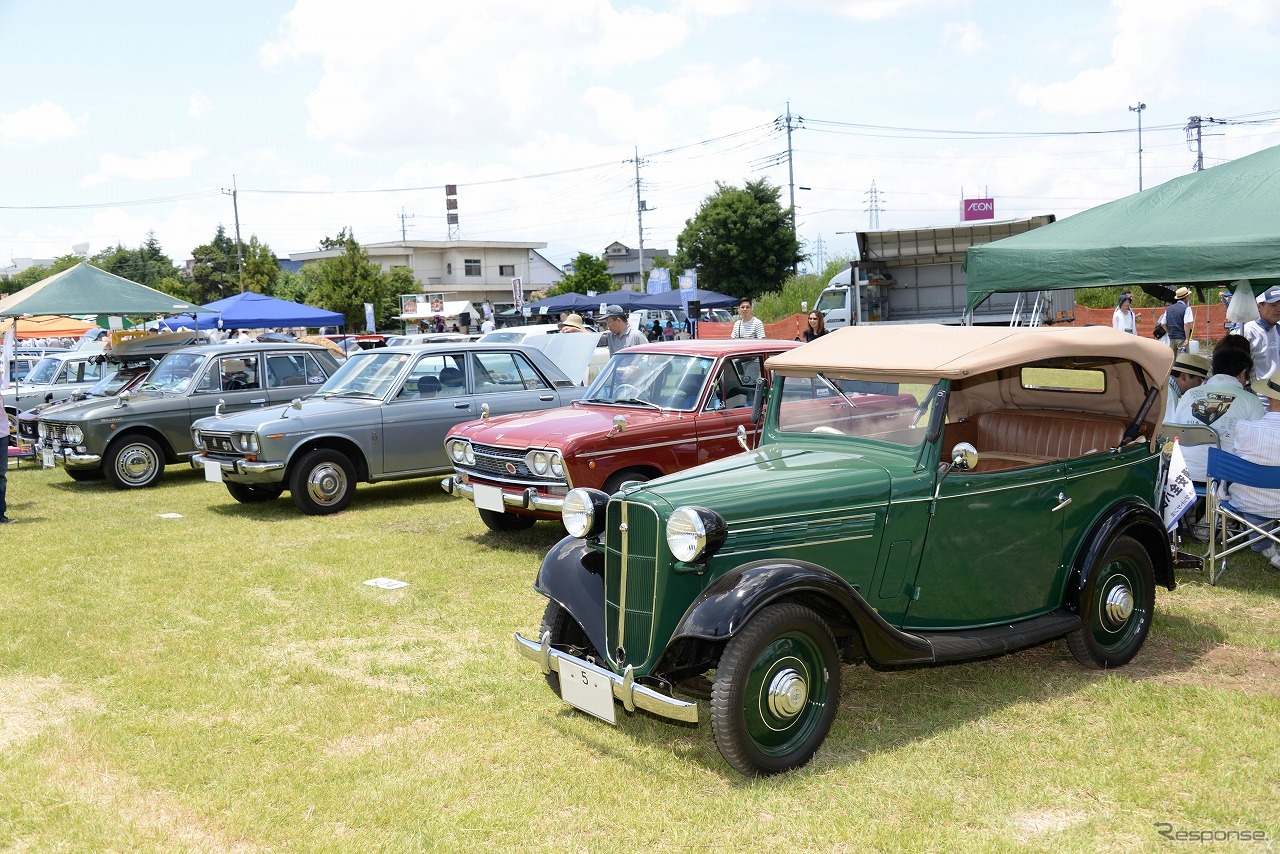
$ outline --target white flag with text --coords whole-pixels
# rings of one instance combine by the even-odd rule
[[[1178,440],[1174,439],[1161,499],[1163,519],[1167,529],[1172,531],[1178,521],[1195,503],[1197,499],[1194,485],[1191,479]]]

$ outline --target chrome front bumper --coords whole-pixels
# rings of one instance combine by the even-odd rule
[[[96,468],[102,464],[102,456],[97,454],[77,453],[69,449],[67,450],[55,451],[55,456],[63,461],[65,467],[73,469],[91,469]]]
[[[699,724],[698,704],[679,700],[635,683],[630,665],[622,676],[550,647],[550,632],[544,632],[540,642],[530,641],[517,632],[514,636],[517,653],[540,664],[545,675],[553,671],[560,673],[560,660],[567,660],[580,667],[588,669],[607,679],[611,685],[614,698],[622,702],[627,711],[632,712],[639,708],[661,717],[686,723]]]
[[[529,487],[517,492],[502,486],[502,495],[504,506],[515,508],[559,514],[563,505],[564,497],[540,494],[535,487]],[[474,489],[472,485],[463,481],[463,476],[457,474],[444,478],[441,485],[445,492],[474,502]]]
[[[206,462],[216,463],[225,476],[230,475],[251,483],[277,483],[283,480],[282,474],[287,466],[282,462],[249,461],[244,459],[222,460],[198,453],[189,458],[193,469],[203,470]]]

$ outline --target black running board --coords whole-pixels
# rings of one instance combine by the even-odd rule
[[[1001,655],[1063,637],[1080,628],[1081,621],[1078,615],[1063,610],[1012,624],[975,629],[947,631],[907,631],[915,637],[927,642],[932,649],[934,662],[969,660]]]

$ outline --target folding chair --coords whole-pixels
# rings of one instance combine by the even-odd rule
[[[1208,426],[1196,424],[1180,424],[1165,422],[1161,433],[1168,444],[1176,437],[1183,448],[1202,445],[1207,445],[1213,448],[1221,448],[1220,438],[1216,430]],[[1195,481],[1194,486],[1198,499],[1197,506],[1201,506],[1206,501],[1206,484],[1202,481]],[[1184,527],[1190,532],[1194,522],[1194,514],[1190,514],[1191,518],[1185,516],[1179,522],[1179,527]],[[1169,451],[1167,443],[1164,447],[1167,459]],[[1206,519],[1209,518],[1206,510]]]
[[[1259,524],[1249,520],[1227,500],[1222,500],[1221,495],[1230,484],[1280,490],[1280,466],[1268,466],[1252,463],[1218,448],[1208,449],[1208,509],[1206,515],[1210,522],[1208,570],[1212,586],[1226,570],[1226,557],[1247,547],[1264,537],[1280,548],[1280,520],[1267,520]],[[1219,559],[1222,564],[1215,570],[1215,563]],[[1229,523],[1236,526],[1238,530],[1230,530]]]

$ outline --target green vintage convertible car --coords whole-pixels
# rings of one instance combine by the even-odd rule
[[[1122,666],[1138,653],[1150,628],[1157,584],[1173,589],[1175,579],[1169,539],[1157,509],[1160,460],[1157,446],[1172,353],[1160,344],[1104,328],[1038,329],[897,326],[848,328],[768,359],[773,384],[757,387],[755,416],[765,419],[759,448],[607,495],[594,489],[572,490],[563,503],[567,536],[544,558],[534,587],[550,600],[537,638],[515,637],[517,650],[540,665],[552,689],[573,706],[614,722],[617,704],[695,725],[703,715],[696,700],[707,699],[715,743],[731,766],[748,775],[782,772],[808,762],[827,736],[837,710],[842,662],[887,669],[980,659],[1063,638],[1076,659],[1091,669]]]

